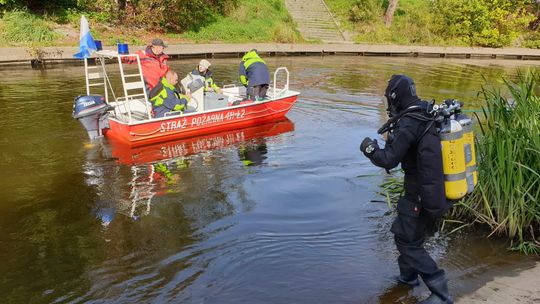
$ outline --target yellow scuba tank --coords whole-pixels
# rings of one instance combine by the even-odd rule
[[[467,194],[468,188],[466,176],[466,166],[464,148],[464,142],[463,129],[459,122],[453,119],[446,118],[441,124],[439,134],[441,143],[443,162],[443,167],[445,182],[445,191],[447,199],[456,200],[462,198]]]
[[[474,189],[477,183],[477,173],[476,160],[475,147],[474,134],[472,128],[472,120],[467,116],[461,113],[460,113],[455,116],[455,120],[459,122],[463,129],[464,148],[465,154],[466,172],[466,176],[468,187],[468,193],[471,193]]]

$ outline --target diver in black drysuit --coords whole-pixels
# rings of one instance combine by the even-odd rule
[[[389,132],[387,141],[384,149],[379,148],[377,141],[366,137],[361,144],[360,149],[371,161],[374,165],[384,168],[388,171],[397,166],[400,162],[405,173],[404,182],[405,195],[398,200],[397,207],[397,216],[390,229],[395,234],[395,242],[400,255],[398,259],[400,274],[397,278],[397,282],[415,287],[419,284],[418,275],[420,275],[431,292],[429,298],[419,303],[453,303],[453,299],[448,293],[447,282],[444,271],[438,267],[423,246],[427,233],[434,225],[436,220],[442,217],[451,205],[445,198],[444,178],[440,140],[437,133],[434,118],[429,114],[431,105],[417,97],[414,83],[412,79],[404,75],[393,75],[389,82],[385,92],[388,104],[388,113],[391,119],[379,130],[379,134]]]

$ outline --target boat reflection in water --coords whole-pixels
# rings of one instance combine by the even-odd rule
[[[234,147],[238,149],[238,160],[246,167],[261,165],[267,157],[267,139],[295,130],[294,125],[288,118],[277,122],[197,137],[133,148],[121,143],[110,140],[92,148],[88,153],[85,169],[88,184],[97,188],[98,199],[94,206],[94,213],[105,228],[120,214],[136,220],[150,213],[152,201],[159,197],[166,196],[172,200],[177,195],[183,195],[182,200],[187,196],[198,195],[208,191],[221,192],[225,186],[221,185],[225,179],[223,175],[230,170],[230,160],[211,156],[211,151]],[[200,159],[201,165],[207,168],[189,168]],[[104,161],[103,155],[109,161]]]
[[[274,136],[294,130],[294,125],[288,118],[280,121],[251,127],[202,136],[155,144],[147,146],[132,148],[117,142],[111,141],[112,157],[122,164],[137,164],[161,161],[177,158],[212,150],[223,148],[229,146],[242,144],[254,139],[261,139]]]

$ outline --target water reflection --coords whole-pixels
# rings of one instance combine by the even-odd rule
[[[209,249],[195,243],[214,234],[211,229],[201,234],[195,232],[207,229],[210,225],[232,214],[239,208],[245,211],[252,209],[254,203],[243,187],[243,169],[246,159],[251,159],[250,165],[262,165],[265,158],[254,159],[250,151],[262,152],[261,146],[277,145],[280,136],[294,130],[294,124],[287,119],[273,124],[266,124],[243,129],[131,149],[125,146],[106,142],[97,143],[88,149],[84,166],[86,184],[95,190],[92,212],[101,225],[104,245],[100,247],[106,257],[103,261],[87,269],[84,276],[90,285],[75,293],[76,297],[70,299],[76,302],[92,299],[114,299],[121,302],[133,297],[143,300],[153,294],[152,290],[173,288],[173,296],[179,294],[206,271],[208,259],[213,259],[212,244]],[[215,228],[219,231],[232,228],[231,223]],[[124,289],[128,285],[135,288],[129,292]],[[162,290],[161,297],[170,298]],[[238,151],[231,155],[226,149]]]
[[[134,148],[125,145],[119,142],[99,141],[93,144],[87,152],[87,161],[84,166],[88,185],[96,188],[98,197],[93,211],[104,227],[109,226],[118,213],[138,221],[139,217],[150,214],[152,199],[157,196],[194,190],[187,186],[193,177],[185,176],[192,162],[196,161],[196,155],[201,154],[204,166],[211,167],[217,164],[211,155],[203,155],[211,151],[231,147],[238,150],[239,161],[245,166],[261,165],[266,158],[267,148],[266,139],[294,130],[294,125],[288,118],[279,121],[231,131]],[[115,163],[128,164],[131,174],[127,175],[119,173],[120,167],[112,164],[113,159]],[[111,161],[105,164],[101,161],[108,157]],[[220,171],[227,171],[223,168],[219,168]],[[131,179],[127,180],[128,175]]]
[[[191,138],[183,139],[134,148],[115,142],[111,142],[111,156],[116,159],[119,163],[126,164],[137,164],[185,157],[194,154],[198,154],[224,148],[229,146],[236,145],[244,146],[250,141],[258,142],[262,140],[266,137],[276,136],[283,133],[294,131],[294,124],[286,117],[285,119],[272,123],[257,125],[252,127],[217,133]]]

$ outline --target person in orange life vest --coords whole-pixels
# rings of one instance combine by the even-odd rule
[[[166,46],[162,39],[154,39],[146,49],[136,52],[139,56],[141,64],[142,73],[146,83],[148,91],[150,91],[156,86],[169,70],[167,63],[169,56],[163,52]],[[136,57],[127,57],[123,62],[130,64],[136,64],[137,62]],[[151,97],[152,93],[150,93]]]

